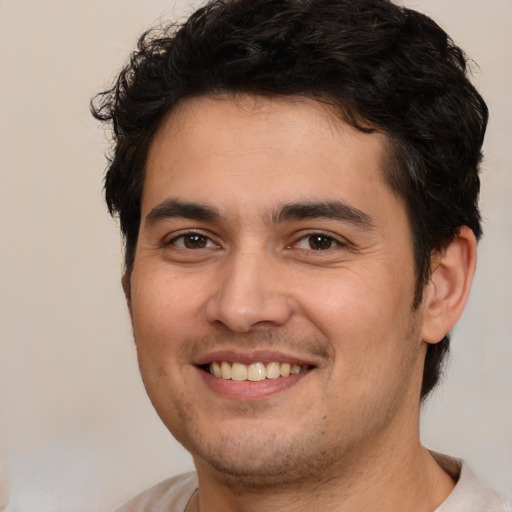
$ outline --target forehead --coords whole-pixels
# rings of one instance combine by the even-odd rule
[[[311,196],[338,193],[343,193],[343,189],[356,189],[362,195],[377,183],[387,189],[383,171],[388,145],[387,137],[380,132],[364,133],[347,124],[332,106],[302,97],[270,98],[255,96],[233,97],[200,97],[187,100],[169,115],[157,132],[151,144],[146,167],[146,179],[143,196],[143,208],[150,195],[153,202],[169,193],[178,194],[184,192],[197,195],[197,199],[205,199],[209,194],[208,186],[224,187],[224,192],[235,191],[249,199],[257,197],[261,200],[303,193],[308,189]]]
[[[220,149],[223,143],[233,143],[232,139],[223,138],[229,134],[230,127],[236,130],[238,142],[243,141],[246,134],[254,142],[264,140],[263,134],[272,132],[272,137],[281,136],[274,140],[277,144],[286,138],[286,146],[290,145],[289,135],[293,135],[299,147],[306,151],[312,148],[303,144],[305,138],[316,132],[322,137],[328,134],[330,139],[343,138],[347,136],[358,139],[368,145],[373,145],[383,157],[389,153],[388,149],[391,145],[386,134],[362,119],[358,121],[365,131],[359,130],[346,121],[343,109],[334,105],[327,101],[321,101],[302,96],[288,96],[280,97],[272,96],[219,94],[189,98],[179,103],[167,116],[157,131],[149,150],[164,139],[166,144],[176,138],[185,137],[191,139],[196,138],[202,145],[211,143]],[[253,139],[254,135],[259,135],[257,140]],[[373,137],[367,137],[369,131]]]

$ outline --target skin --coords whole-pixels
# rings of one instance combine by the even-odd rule
[[[382,167],[386,153],[386,137],[381,133],[363,134],[341,121],[330,107],[304,98],[272,99],[244,96],[236,98],[203,97],[186,101],[166,119],[156,135],[149,152],[142,201],[141,225],[132,274],[124,282],[133,324],[141,373],[151,401],[169,430],[193,455],[201,487],[190,506],[195,510],[221,511],[296,510],[433,510],[451,493],[454,483],[420,445],[418,427],[421,379],[427,342],[438,342],[459,316],[468,293],[475,246],[466,229],[449,250],[435,258],[433,277],[420,308],[412,309],[416,279],[410,228],[404,204],[384,181]],[[298,377],[258,383],[223,381],[208,375],[201,366],[213,360],[249,362],[292,361],[309,367]],[[317,206],[334,205],[335,215]],[[452,271],[464,259],[463,271]]]

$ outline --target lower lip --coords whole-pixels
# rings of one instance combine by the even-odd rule
[[[244,400],[254,400],[267,397],[290,388],[296,385],[300,381],[310,374],[312,370],[308,370],[299,374],[286,377],[281,377],[274,379],[266,379],[262,381],[255,382],[249,381],[236,381],[215,377],[198,367],[198,370],[208,387],[216,393],[226,398]]]

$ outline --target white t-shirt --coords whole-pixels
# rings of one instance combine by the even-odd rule
[[[476,477],[468,466],[464,461],[434,452],[430,452],[443,469],[458,482],[449,497],[433,512],[511,512],[512,510],[496,492]]]
[[[189,501],[198,487],[198,482],[196,472],[190,472],[163,481],[140,494],[117,509],[113,512],[184,512]]]
[[[464,462],[441,454],[432,453],[438,462],[454,479],[458,480],[454,489],[445,502],[433,512],[512,512],[512,508],[506,505],[498,494],[478,479]],[[184,512],[187,505],[198,486],[197,476],[195,472],[191,472],[171,478],[160,483],[142,493],[118,508],[113,512]]]

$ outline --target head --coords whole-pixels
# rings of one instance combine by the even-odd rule
[[[93,109],[95,116],[113,125],[114,147],[105,181],[106,199],[110,212],[119,216],[125,243],[126,276],[132,272],[141,218],[141,204],[148,154],[157,132],[167,118],[188,100],[214,95],[250,95],[269,98],[305,97],[333,107],[341,119],[362,133],[383,133],[386,143],[384,178],[391,189],[405,203],[412,235],[416,283],[412,310],[420,305],[431,271],[431,256],[445,249],[465,225],[479,238],[481,232],[478,206],[479,184],[478,170],[487,119],[487,107],[468,79],[465,55],[438,25],[426,16],[384,0],[229,0],[211,2],[191,16],[184,24],[146,33],[113,87],[96,98]],[[450,343],[447,333],[441,342],[429,345],[425,360],[421,397],[425,398],[438,381],[442,362]]]

